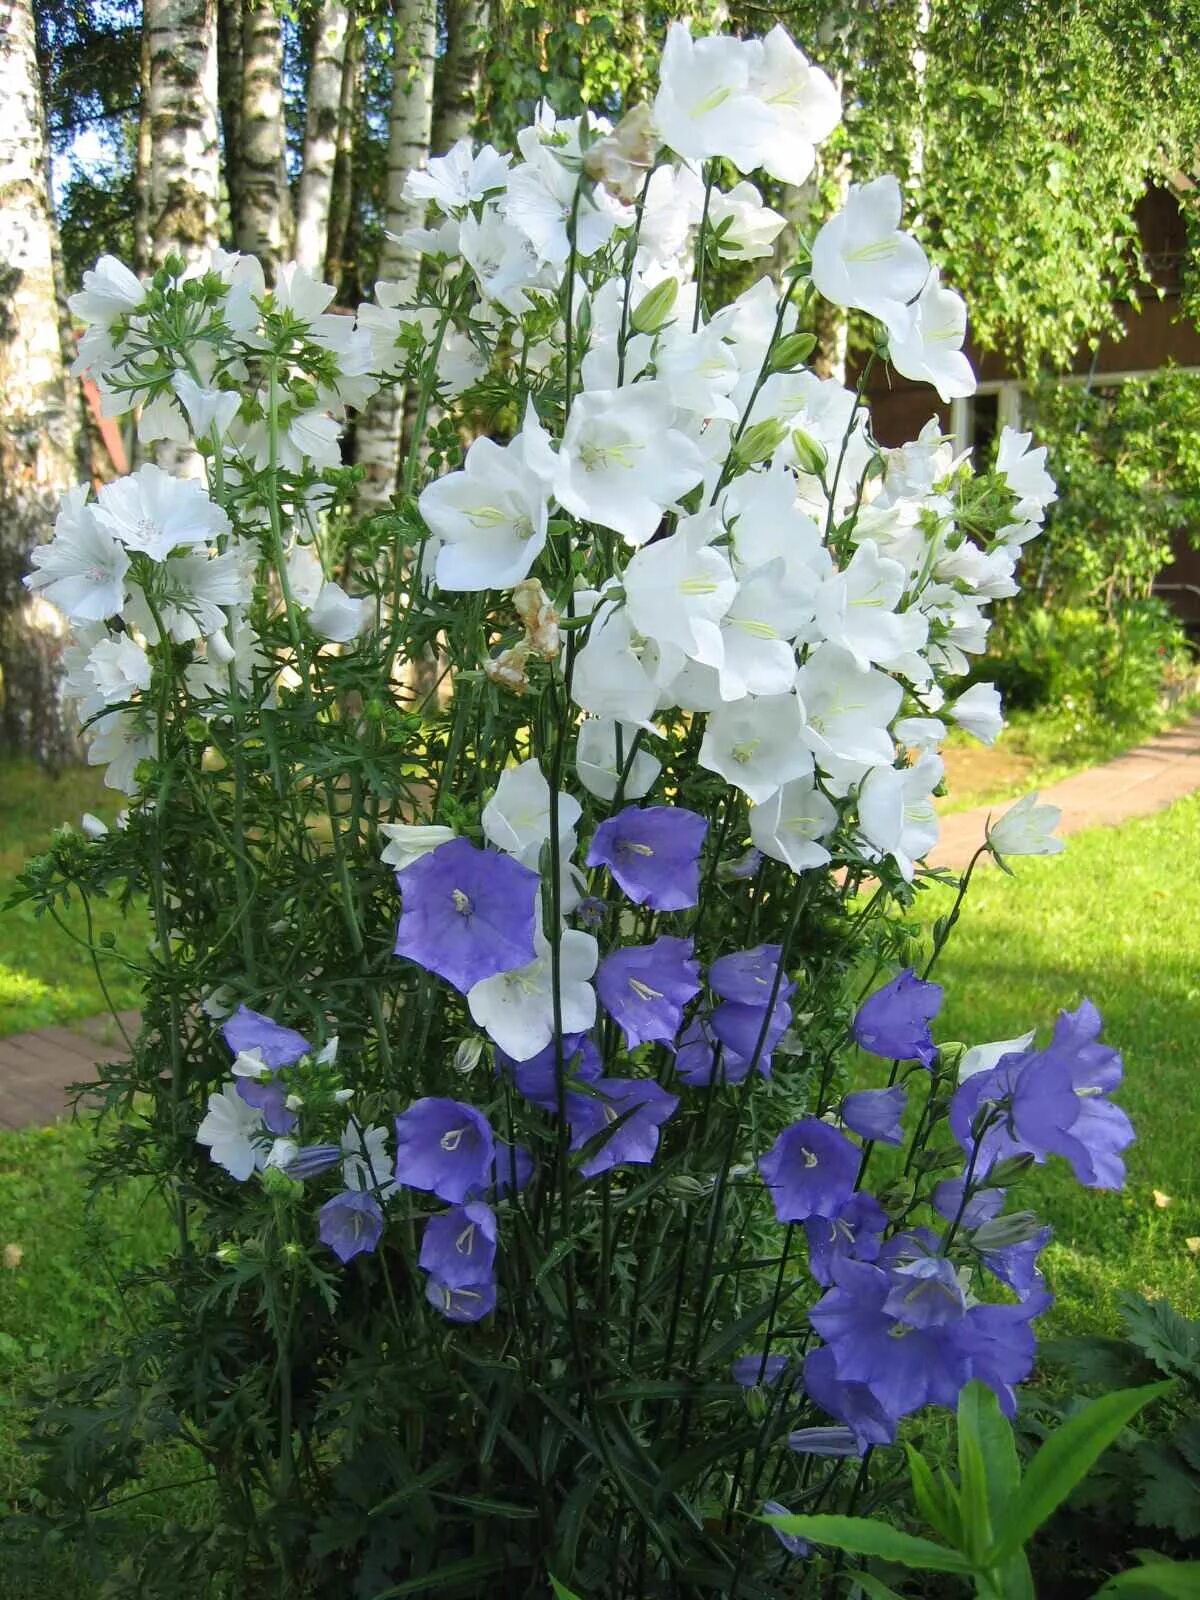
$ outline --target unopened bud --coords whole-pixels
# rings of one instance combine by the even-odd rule
[[[237,1264],[241,1257],[241,1249],[234,1241],[225,1241],[218,1246],[215,1253],[218,1260],[227,1265]]]
[[[1003,1159],[995,1163],[988,1171],[986,1184],[988,1188],[1004,1187],[1024,1176],[1034,1164],[1034,1155],[1029,1152],[1023,1152]]]
[[[770,369],[775,372],[788,372],[796,370],[803,365],[816,347],[816,335],[809,333],[793,333],[781,339],[773,348],[770,359]]]
[[[630,322],[636,332],[647,334],[659,331],[669,319],[678,297],[679,285],[675,278],[668,278],[659,283],[646,294],[632,312]]]
[[[1033,1211],[1022,1211],[996,1217],[985,1222],[971,1235],[973,1245],[980,1251],[989,1251],[1006,1248],[1026,1242],[1037,1234],[1041,1226],[1040,1220]]]
[[[481,1036],[464,1039],[457,1047],[453,1061],[454,1071],[464,1077],[469,1075],[475,1070],[483,1053],[484,1042]]]
[[[791,442],[800,468],[803,472],[815,476],[822,476],[828,464],[828,453],[822,444],[801,429],[793,429],[791,433]]]
[[[769,459],[783,442],[787,435],[786,427],[776,419],[770,417],[748,428],[734,447],[734,454],[737,461],[744,465],[750,465]]]
[[[880,1191],[877,1197],[884,1210],[890,1215],[898,1215],[903,1213],[911,1203],[915,1195],[915,1185],[912,1180],[898,1179]]]

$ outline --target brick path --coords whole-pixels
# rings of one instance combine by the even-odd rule
[[[1059,806],[1063,815],[1056,832],[1063,836],[1093,827],[1114,825],[1156,812],[1200,788],[1200,718],[1195,718],[1104,764],[1085,771],[1041,791],[1039,800]],[[1012,802],[1001,803],[943,816],[941,838],[928,859],[929,866],[963,868],[983,841],[989,815],[998,818]]]
[[[1044,790],[1041,798],[1063,808],[1059,832],[1066,835],[1091,827],[1116,824],[1160,810],[1200,787],[1200,721],[1199,717],[1118,758]],[[125,1047],[110,1018],[101,1017],[76,1025],[75,1029],[52,1028],[0,1038],[0,1130],[49,1123],[67,1110],[67,1085],[90,1077],[96,1061],[119,1058]],[[962,868],[983,840],[988,814],[997,816],[1007,809],[1007,803],[960,812],[943,818],[941,840],[929,859],[931,865]],[[137,1013],[127,1012],[120,1018],[131,1036],[137,1025]]]

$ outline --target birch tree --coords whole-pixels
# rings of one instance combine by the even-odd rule
[[[297,193],[295,255],[301,265],[317,276],[323,274],[328,246],[331,201],[338,148],[339,116],[342,99],[342,85],[351,21],[350,7],[345,0],[323,0],[316,19],[307,79],[306,114],[302,169]]]
[[[145,0],[144,21],[150,40],[151,207],[155,261],[161,262],[172,250],[188,261],[202,260],[216,246],[219,185],[219,154],[217,116],[216,0]]]
[[[477,115],[486,40],[491,10],[489,0],[444,0],[445,49],[438,61],[435,75],[431,151],[441,155],[456,142],[473,134]]]
[[[0,219],[0,743],[55,762],[69,753],[73,741],[63,725],[58,688],[61,645],[56,613],[45,602],[29,599],[21,583],[32,548],[50,535],[59,494],[75,480],[78,415],[75,385],[66,378],[55,273],[56,237],[49,192],[46,140],[31,0],[0,0]]]
[[[435,0],[392,0],[393,82],[390,110],[387,171],[383,223],[386,232],[379,263],[379,279],[399,286],[401,299],[415,288],[420,259],[388,235],[398,236],[422,221],[424,206],[405,199],[404,186],[409,173],[427,165],[430,147],[437,20]],[[395,387],[379,392],[361,418],[357,431],[356,460],[366,471],[359,493],[360,509],[370,511],[387,505],[394,493],[403,419],[403,395]]]
[[[336,146],[324,263],[325,279],[340,289],[344,278],[347,243],[355,201],[354,160],[354,133],[358,124],[362,92],[361,58],[363,35],[359,28],[352,25],[344,53],[339,99]]]
[[[240,146],[238,154],[234,235],[237,249],[260,257],[269,283],[287,250],[291,231],[290,192],[286,176],[283,89],[283,39],[280,18],[271,0],[245,0],[242,16]]]

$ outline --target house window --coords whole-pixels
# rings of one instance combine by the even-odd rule
[[[1002,382],[989,385],[970,397],[953,401],[951,408],[951,429],[956,450],[973,449],[977,465],[987,461],[994,447],[994,442],[1004,427],[1019,428],[1021,419],[1021,388],[1016,382]]]

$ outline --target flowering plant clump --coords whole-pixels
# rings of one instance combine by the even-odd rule
[[[219,252],[204,270],[168,261],[145,283],[106,257],[72,304],[87,326],[79,354],[113,416],[136,411],[143,446],[168,440],[182,465],[71,493],[29,579],[74,625],[68,684],[109,782],[131,799],[123,829],[60,843],[26,878],[27,895],[145,894],[156,926],[134,1061],[106,1073],[104,1094],[126,1114],[101,1176],[147,1171],[174,1196],[179,1230],[156,1334],[131,1342],[114,1382],[201,1453],[221,1502],[222,1541],[202,1558],[286,1594],[543,1594],[548,1572],[585,1597],[808,1592],[801,1541],[777,1543],[759,1513],[834,1505],[883,1471],[901,1419],[982,1379],[1011,1411],[1049,1295],[1038,1261],[1050,1229],[1007,1199],[1029,1165],[1062,1156],[1085,1185],[1119,1186],[1131,1128],[1111,1097],[1122,1069],[1089,1002],[1060,1019],[1050,1045],[939,1043],[934,968],[965,891],[925,957],[899,917],[928,881],[947,719],[990,741],[1001,726],[996,691],[960,684],[1055,489],[1028,437],[1004,435],[997,469],[979,474],[932,422],[902,449],[879,447],[861,393],[880,360],[952,397],[971,392],[963,305],[905,230],[895,178],[858,186],[776,282],[764,270],[784,219],[764,205],[751,173],[800,184],[840,114],[835,89],[778,26],[764,39],[694,38],[678,23],[668,36],[658,97],[614,126],[541,108],[513,154],[461,144],[408,181],[429,222],[406,241],[426,263],[411,301],[386,284],[353,317],[330,311],[331,289],[291,266],[269,288],[255,260]],[[411,422],[394,509],[357,524],[340,442],[349,417],[383,385],[402,385]],[[856,393],[807,366],[818,299],[861,314],[872,351]],[[992,829],[996,859],[1055,849],[1045,816],[1025,810]],[[72,1410],[47,1409],[42,1448],[71,1444]],[[135,1466],[140,1411],[97,1494]]]

